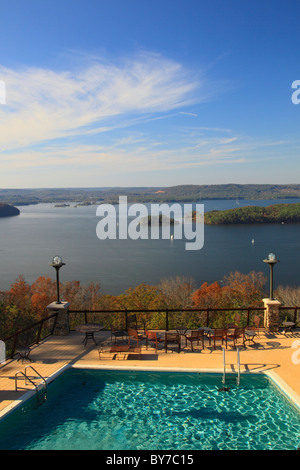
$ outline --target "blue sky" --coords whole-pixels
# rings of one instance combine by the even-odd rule
[[[300,79],[300,29],[299,25],[300,7],[298,0],[235,0],[27,0],[0,0],[0,80],[6,84],[6,104],[0,104],[0,188],[50,187],[169,186],[181,184],[260,183],[282,184],[299,182],[300,106],[292,103],[292,82]]]

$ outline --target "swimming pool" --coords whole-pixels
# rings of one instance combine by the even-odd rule
[[[236,385],[235,378],[227,377],[225,392],[221,374],[174,372],[159,372],[68,369],[48,386],[47,401],[37,407],[35,396],[22,407],[16,410],[0,422],[0,448],[9,450],[26,449],[71,450],[75,449],[96,450],[171,450],[242,449],[297,449],[300,444],[300,412],[265,375],[242,375],[240,386]]]

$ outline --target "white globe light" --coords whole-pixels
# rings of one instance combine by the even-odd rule
[[[54,257],[52,261],[53,265],[58,265],[62,264],[62,259],[61,257],[57,255],[57,256]]]

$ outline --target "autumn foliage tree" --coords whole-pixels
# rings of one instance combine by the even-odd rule
[[[234,272],[224,277],[223,281],[211,283],[204,282],[199,288],[195,290],[193,280],[179,277],[162,280],[158,286],[143,284],[128,289],[125,293],[116,296],[103,294],[99,283],[91,283],[87,285],[81,285],[79,281],[70,281],[60,284],[60,292],[61,300],[67,300],[71,306],[71,310],[85,310],[89,311],[102,310],[112,311],[117,310],[140,310],[138,317],[140,323],[145,322],[148,328],[165,328],[166,309],[177,309],[178,311],[169,314],[169,327],[174,328],[182,324],[190,328],[205,324],[205,313],[179,311],[190,308],[201,309],[224,309],[261,306],[261,301],[264,296],[265,276],[261,273],[252,272],[245,274]],[[39,320],[48,315],[47,306],[56,299],[56,283],[52,278],[40,276],[31,286],[21,274],[7,291],[0,294],[0,332],[2,337],[12,332],[25,327]],[[108,329],[112,324],[120,324],[125,328],[124,313],[112,313],[102,313],[101,321]],[[226,320],[231,319],[229,314],[212,313],[210,317],[217,326]],[[99,314],[89,313],[88,321],[99,321]],[[83,317],[75,314],[71,322],[83,321]],[[151,314],[146,310],[152,310]]]
[[[265,286],[267,279],[263,273],[251,271],[249,274],[243,274],[237,271],[224,277],[224,289],[228,288],[227,292],[228,296],[227,302],[233,307],[257,307],[261,306],[261,302],[264,295]]]
[[[3,334],[17,330],[34,322],[35,317],[31,307],[31,286],[26,281],[23,275],[20,275],[12,285],[10,289],[3,296],[3,308],[1,324],[1,333]]]
[[[50,278],[41,276],[32,284],[31,289],[31,306],[36,315],[38,320],[45,316],[47,311],[46,307],[56,298],[56,283]]]

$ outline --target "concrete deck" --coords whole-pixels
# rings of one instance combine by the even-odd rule
[[[19,371],[24,372],[25,368],[30,365],[47,380],[51,380],[62,368],[70,366],[81,367],[147,369],[161,369],[190,370],[223,372],[223,354],[220,342],[215,350],[206,342],[203,351],[200,346],[194,345],[194,352],[192,352],[189,344],[185,348],[185,341],[181,341],[183,349],[178,355],[176,347],[166,353],[162,343],[156,354],[154,348],[150,346],[147,351],[144,341],[142,344],[141,358],[134,354],[117,356],[106,354],[99,358],[98,347],[90,340],[85,347],[82,342],[84,334],[77,332],[72,332],[67,336],[51,336],[38,345],[34,346],[30,355],[33,362],[12,360],[6,362],[0,369],[0,417],[19,404],[30,394],[35,393],[32,384],[26,385],[20,374],[18,384],[21,390],[15,392],[15,374]],[[294,330],[293,333],[286,333],[266,334],[261,332],[259,338],[255,337],[255,344],[248,345],[244,348],[242,343],[238,344],[240,352],[241,373],[246,372],[254,373],[263,372],[271,376],[289,395],[292,400],[300,407],[300,330]],[[237,371],[237,353],[230,342],[226,351],[226,369],[228,373]],[[95,334],[98,345],[108,349],[111,344],[110,339],[110,332],[100,332]],[[34,372],[28,368],[27,372],[34,378]]]

